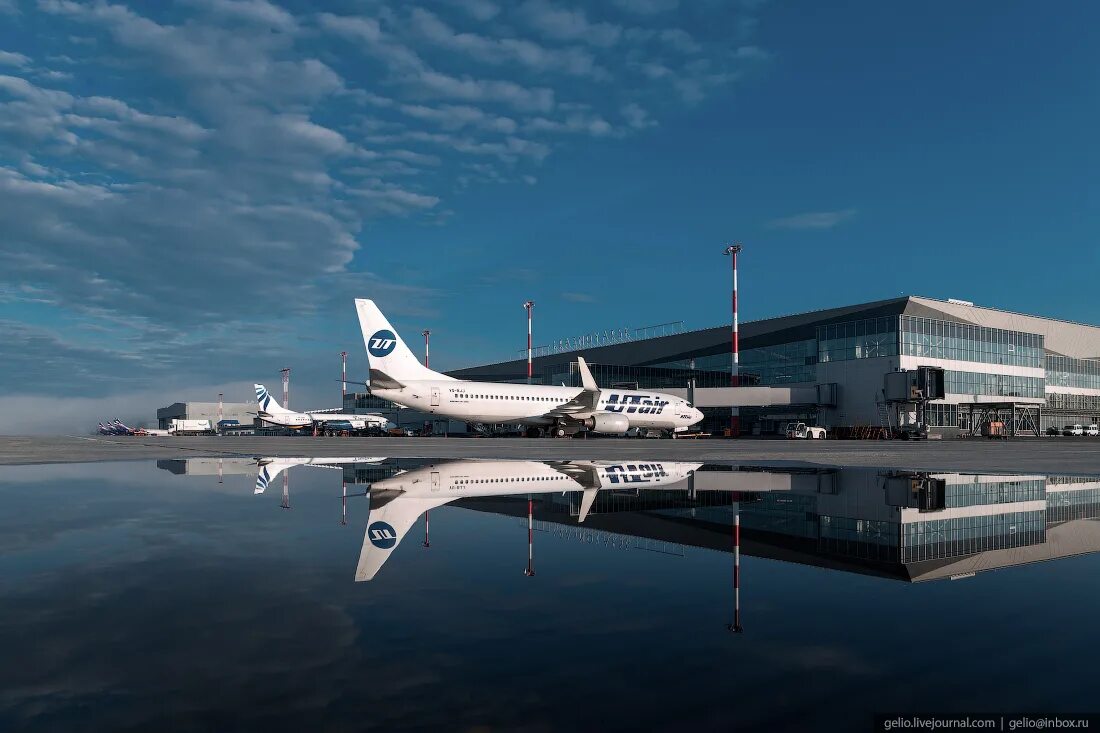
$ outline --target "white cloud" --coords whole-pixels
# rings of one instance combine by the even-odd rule
[[[486,63],[497,65],[517,63],[541,73],[560,71],[568,74],[603,79],[608,78],[608,72],[596,64],[593,55],[583,48],[573,47],[549,49],[528,40],[513,38],[494,38],[467,32],[457,32],[432,12],[415,7],[410,14],[411,28],[418,37],[440,47],[466,54],[473,58]]]
[[[570,302],[581,303],[590,303],[595,302],[595,297],[589,294],[577,292],[563,292],[561,295],[562,299]]]
[[[0,65],[8,66],[21,67],[27,66],[30,62],[30,58],[20,53],[0,50]]]
[[[519,15],[527,24],[545,37],[561,41],[578,41],[599,47],[607,47],[615,45],[620,39],[624,29],[618,25],[606,22],[590,22],[584,11],[564,8],[545,0],[525,0],[518,10]]]
[[[853,208],[833,211],[806,212],[772,220],[766,223],[767,228],[776,229],[799,230],[821,230],[830,229],[853,218],[858,211]]]
[[[225,19],[242,21],[286,32],[296,31],[298,24],[291,14],[266,0],[185,0],[189,4],[200,6],[212,14]]]
[[[615,131],[611,124],[601,117],[593,114],[578,112],[566,114],[563,119],[555,120],[539,117],[531,119],[523,125],[526,132],[582,133],[597,137],[612,135]]]
[[[507,117],[490,114],[477,107],[454,105],[444,105],[440,107],[429,107],[421,105],[401,105],[400,110],[406,115],[431,122],[448,130],[455,130],[467,127],[471,127],[497,133],[510,134],[514,133],[518,127],[515,120]]]
[[[469,101],[482,101],[503,103],[522,111],[548,111],[554,107],[554,90],[544,87],[528,88],[511,81],[475,79],[469,76],[458,77],[431,70],[427,70],[420,73],[416,78],[421,88],[441,97],[459,99]]]
[[[655,126],[657,124],[641,106],[632,102],[623,106],[620,111],[623,117],[631,128],[638,129],[643,129]]]
[[[43,308],[59,324],[53,330],[25,331],[8,324],[0,343],[8,391],[42,394],[69,373],[96,395],[135,389],[183,371],[194,385],[212,383],[239,371],[240,357],[281,359],[296,328],[321,312],[338,312],[352,292],[390,298],[387,308],[431,310],[437,291],[358,271],[386,244],[371,220],[397,216],[438,224],[451,213],[445,198],[468,184],[535,185],[537,166],[562,144],[576,147],[654,127],[668,109],[713,93],[764,52],[739,36],[736,47],[672,27],[653,16],[665,0],[620,0],[618,9],[596,4],[582,11],[561,0],[528,0],[519,6],[487,0],[449,0],[428,12],[385,0],[354,4],[357,15],[337,15],[327,6],[294,15],[275,0],[181,0],[182,12],[160,3],[126,4],[118,0],[40,0],[19,10],[53,31],[37,57],[64,71],[54,71],[13,50],[0,56],[0,232],[0,301]],[[282,328],[267,331],[276,313]],[[13,354],[27,342],[26,358]]]

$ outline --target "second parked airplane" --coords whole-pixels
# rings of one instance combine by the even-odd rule
[[[421,411],[468,422],[491,424],[523,424],[533,436],[545,429],[558,438],[582,430],[608,434],[625,434],[630,428],[657,431],[667,434],[684,430],[703,419],[703,414],[684,399],[673,395],[650,391],[598,388],[583,357],[577,357],[582,386],[578,387],[461,381],[425,367],[416,358],[372,300],[356,299],[356,306],[370,366],[370,389],[375,396]]]
[[[315,424],[322,425],[331,422],[349,422],[354,430],[376,429],[383,431],[397,427],[382,415],[372,414],[363,414],[317,411],[301,413],[290,410],[282,406],[268,391],[264,385],[254,384],[259,411],[258,415],[264,422],[283,427],[298,429],[311,427]]]

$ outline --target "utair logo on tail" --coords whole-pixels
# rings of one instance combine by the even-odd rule
[[[394,349],[396,345],[396,336],[392,331],[384,329],[375,332],[369,340],[369,345],[368,350],[371,355],[377,357],[384,357],[390,354]]]
[[[395,531],[392,526],[385,522],[381,521],[377,521],[369,526],[367,534],[372,545],[381,549],[387,549],[391,548],[396,544],[397,536]]]

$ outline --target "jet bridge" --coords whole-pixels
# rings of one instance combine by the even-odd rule
[[[696,407],[765,407],[801,405],[836,406],[838,386],[834,383],[788,386],[759,386],[700,388],[660,388],[663,392],[687,399]]]

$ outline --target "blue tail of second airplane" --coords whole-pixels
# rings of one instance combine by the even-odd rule
[[[293,412],[280,405],[278,401],[270,394],[265,386],[261,384],[254,384],[257,402],[261,411],[270,415],[277,414],[285,414]]]

